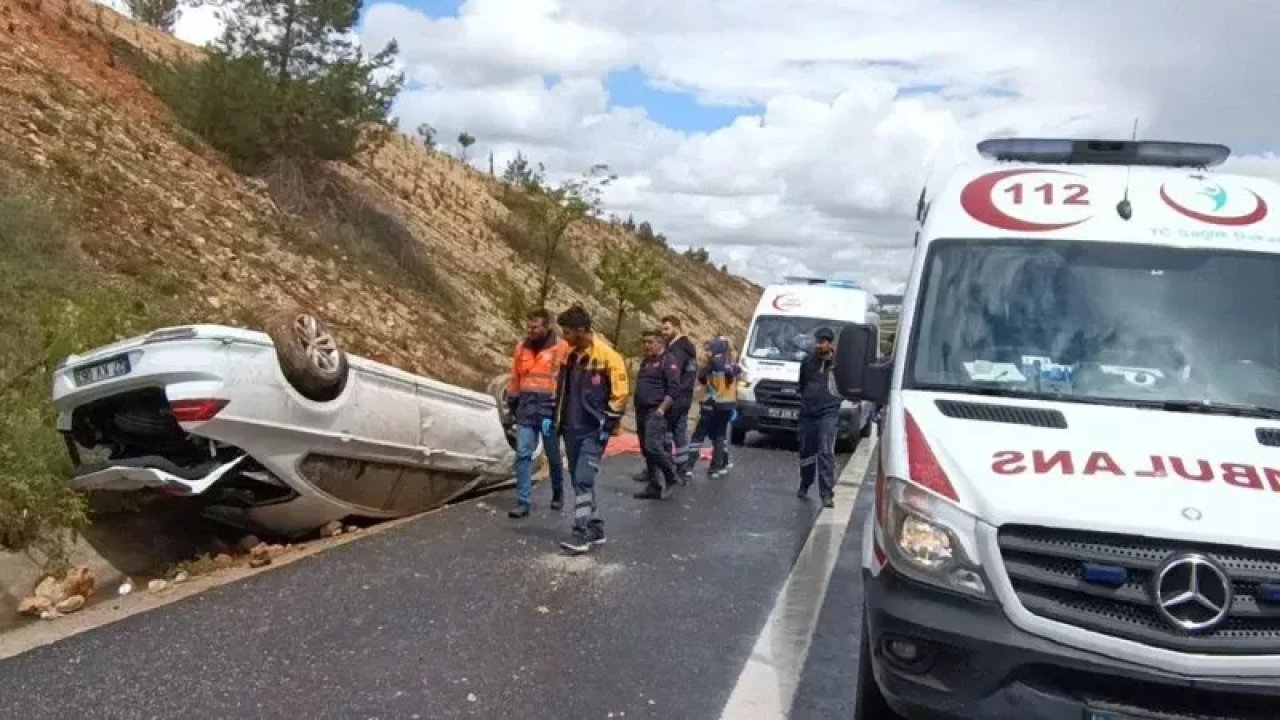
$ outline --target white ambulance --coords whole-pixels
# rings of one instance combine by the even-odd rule
[[[836,375],[845,397],[887,403],[870,515],[864,538],[864,629],[857,717],[1114,720],[1138,718],[1280,718],[1280,186],[1270,180],[1209,172],[1230,154],[1224,145],[1000,138],[978,144],[989,163],[959,172],[921,197],[917,241],[894,358],[877,365],[870,331],[849,328],[839,338]]]
[[[850,281],[809,278],[786,278],[784,283],[771,285],[765,288],[754,312],[739,360],[745,377],[739,382],[739,414],[732,427],[731,440],[734,445],[744,445],[748,432],[756,431],[772,435],[795,435],[798,431],[800,400],[798,385],[800,362],[814,346],[816,329],[827,327],[837,332],[846,325],[855,324],[867,328],[878,338],[879,317],[875,310],[875,297]],[[870,403],[845,401],[841,407],[837,449],[843,452],[853,452],[860,438],[869,436],[875,409]]]

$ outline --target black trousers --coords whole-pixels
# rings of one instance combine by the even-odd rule
[[[675,485],[675,464],[672,457],[668,438],[670,431],[666,418],[654,408],[637,408],[637,429],[645,464],[648,482],[651,487],[660,487],[656,476],[660,472],[667,486]]]

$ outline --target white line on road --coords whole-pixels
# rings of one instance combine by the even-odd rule
[[[859,488],[867,470],[876,438],[865,438],[847,463],[837,482],[834,509],[820,513],[775,603],[721,716],[721,720],[785,720],[789,714],[829,583],[852,512]]]

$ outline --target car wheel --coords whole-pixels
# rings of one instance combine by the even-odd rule
[[[872,668],[872,658],[869,640],[869,631],[864,612],[861,634],[859,657],[859,668],[856,683],[853,720],[897,720],[901,718],[888,704],[875,680]]]
[[[748,431],[744,429],[737,429],[735,428],[731,430],[730,441],[733,446],[741,446],[745,445],[747,435]]]
[[[267,333],[274,343],[278,360],[285,378],[298,393],[311,400],[322,402],[332,400],[339,396],[345,388],[349,373],[348,361],[326,323],[316,315],[300,309],[291,309],[279,313],[267,323]]]
[[[860,438],[866,438],[870,437],[872,433],[872,429],[875,424],[874,421],[869,420],[862,428],[860,432]]]
[[[851,454],[855,452],[861,438],[860,433],[851,433],[849,436],[838,439],[836,449],[838,453],[845,454]]]

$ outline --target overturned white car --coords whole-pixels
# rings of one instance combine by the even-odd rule
[[[76,489],[129,491],[151,489],[167,494],[199,497],[209,517],[246,528],[293,536],[345,517],[388,519],[433,509],[474,490],[511,480],[514,457],[495,398],[343,353],[321,319],[300,309],[280,313],[263,332],[211,324],[165,328],[64,359],[53,376],[53,402],[76,469],[71,482]]]

